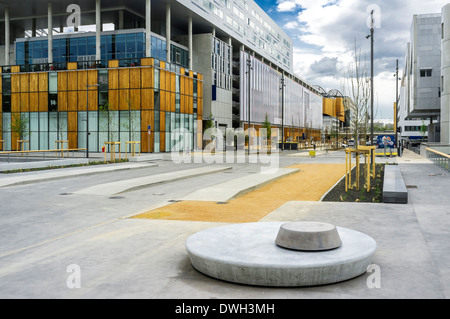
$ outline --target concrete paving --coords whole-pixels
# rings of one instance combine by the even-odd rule
[[[52,169],[36,173],[35,171],[27,174],[11,174],[0,179],[0,187],[9,186],[20,185],[38,182],[48,181],[57,179],[61,179],[84,175],[90,175],[104,173],[110,173],[114,171],[135,169],[158,166],[154,163],[130,164],[118,164],[114,165],[105,165],[93,166],[78,168]],[[66,163],[65,165],[72,165]],[[39,166],[40,169],[43,166]]]
[[[122,199],[110,199],[88,194],[74,194],[75,191],[97,185],[149,174],[192,168],[189,164],[181,167],[166,161],[158,162],[158,166],[97,175],[65,176],[55,180],[47,180],[28,184],[2,187],[0,194],[0,283],[0,298],[138,298],[171,299],[225,299],[327,299],[331,298],[350,299],[360,298],[375,299],[397,298],[404,299],[428,298],[441,299],[450,298],[450,198],[447,191],[450,185],[450,173],[422,159],[415,160],[405,152],[399,164],[409,195],[409,204],[328,203],[324,202],[290,201],[263,218],[260,222],[321,221],[362,232],[374,238],[378,247],[367,273],[345,282],[321,286],[297,288],[272,288],[254,287],[224,282],[201,274],[192,267],[185,248],[186,238],[200,231],[222,225],[227,223],[136,219],[128,218],[172,198],[179,198],[201,189],[241,177],[258,168],[249,164],[234,165],[230,173],[219,172],[158,185],[126,193]],[[288,157],[288,153],[280,155],[281,168],[297,163],[330,162],[344,163],[343,154],[335,154],[331,157],[319,156],[315,158]],[[380,161],[395,161],[395,159],[380,159]],[[62,192],[73,195],[61,196]]]
[[[203,188],[192,193],[187,196],[181,198],[178,200],[189,201],[199,201],[222,202],[226,202],[243,195],[264,185],[295,173],[299,171],[298,169],[278,169],[271,172],[261,173],[257,173],[246,176],[222,183],[209,187]]]
[[[132,179],[124,180],[108,183],[100,184],[74,192],[77,194],[83,194],[96,195],[111,196],[147,187],[158,184],[176,181],[181,179],[190,178],[201,175],[222,172],[231,169],[231,167],[223,166],[207,166],[203,167],[186,170],[171,172],[160,174],[140,177]]]

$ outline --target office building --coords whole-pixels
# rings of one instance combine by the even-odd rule
[[[55,149],[57,141],[68,141],[68,148],[87,148],[94,152],[101,151],[106,142],[140,142],[143,152],[162,152],[202,148],[204,121],[212,117],[216,127],[223,129],[245,127],[248,123],[258,129],[267,115],[274,127],[286,129],[280,137],[292,135],[319,139],[322,126],[322,98],[315,89],[293,73],[293,42],[286,34],[253,0],[178,0],[158,1],[144,0],[124,2],[117,0],[80,1],[75,5],[70,1],[51,2],[43,0],[17,2],[6,0],[0,6],[4,34],[0,35],[2,71],[1,130],[4,150],[15,150],[21,148],[20,141],[27,141],[30,149]],[[10,125],[22,122],[26,123],[25,135],[20,136]]]

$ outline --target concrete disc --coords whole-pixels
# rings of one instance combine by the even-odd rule
[[[317,252],[303,251],[297,251],[280,247],[275,242],[278,232],[283,223],[249,223],[247,224],[235,224],[203,230],[189,237],[186,242],[186,248],[193,267],[203,274],[226,281],[248,285],[278,287],[292,287],[321,285],[339,282],[359,276],[366,272],[376,250],[376,241],[363,233],[344,228],[336,227],[343,245],[335,249]]]
[[[294,222],[282,224],[276,239],[276,244],[282,247],[295,250],[320,251],[334,249],[338,247],[342,244],[339,234],[335,226],[327,223],[308,221],[302,222]]]

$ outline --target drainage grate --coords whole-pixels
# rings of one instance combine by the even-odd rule
[[[111,196],[113,197],[109,197],[109,199],[125,199],[125,197],[121,196]]]
[[[71,195],[71,193],[62,193],[59,195],[66,196]]]
[[[230,203],[228,202],[217,202],[216,204],[221,205],[225,205]]]
[[[168,202],[175,203],[180,202],[180,200],[168,200]]]
[[[406,185],[406,188],[411,189],[416,189],[419,187],[416,185]]]

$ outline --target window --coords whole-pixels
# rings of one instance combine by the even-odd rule
[[[420,72],[420,77],[431,77],[432,75],[432,69],[421,69]]]

